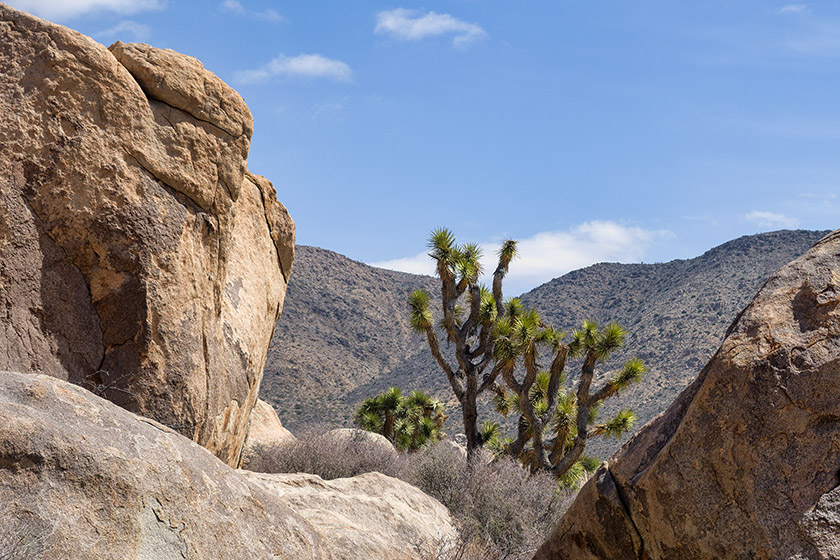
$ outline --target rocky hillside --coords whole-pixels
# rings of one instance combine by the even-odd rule
[[[419,388],[451,400],[446,381],[429,356],[423,338],[412,333],[407,323],[406,297],[413,288],[436,289],[436,279],[373,268],[322,249],[299,246],[283,314],[275,331],[265,371],[262,398],[276,405],[283,423],[294,431],[315,423],[350,424],[353,409],[360,400],[394,384],[407,390]],[[663,410],[696,375],[718,345],[733,318],[774,271],[802,253],[827,232],[781,231],[738,238],[693,259],[656,264],[598,264],[557,278],[521,296],[527,305],[537,307],[555,326],[569,330],[587,318],[619,321],[629,331],[627,350],[610,362],[617,366],[626,355],[639,354],[651,368],[646,380],[623,397],[621,403],[632,403],[642,423]],[[458,432],[457,413],[452,409],[448,430]],[[593,449],[605,456],[615,444]]]
[[[412,377],[405,365],[415,362],[427,367],[425,341],[413,333],[407,319],[405,303],[411,291],[421,288],[433,291],[436,279],[375,268],[351,260],[334,252],[314,247],[297,246],[295,263],[282,318],[277,324],[267,359],[261,394],[280,411],[283,424],[293,430],[320,423],[349,425],[354,404],[366,396],[368,387],[390,382],[406,385],[406,377]],[[438,380],[429,375],[420,386],[435,387]]]

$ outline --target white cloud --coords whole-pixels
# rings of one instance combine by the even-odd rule
[[[163,8],[164,1],[158,0],[9,0],[9,4],[18,9],[30,12],[40,17],[52,20],[61,20],[78,16],[92,12],[113,12],[121,14],[132,14],[145,11]]]
[[[388,34],[400,39],[415,41],[431,36],[448,35],[453,35],[453,45],[465,45],[482,37],[487,34],[481,26],[460,20],[448,14],[441,14],[431,11],[424,14],[414,10],[400,8],[394,10],[378,12],[375,33]]]
[[[746,219],[762,227],[777,228],[775,227],[786,228],[796,228],[800,221],[796,218],[784,215],[784,214],[765,211],[753,211],[745,215]]]
[[[282,22],[286,19],[273,9],[268,9],[260,11],[247,10],[238,0],[225,0],[221,6],[226,10],[241,15],[251,17],[257,19],[267,21]]]
[[[777,11],[780,13],[801,13],[810,11],[807,5],[803,4],[789,4],[782,7]]]
[[[142,41],[147,39],[151,33],[149,26],[130,20],[124,20],[119,22],[111,28],[101,31],[95,35],[98,37],[105,38],[123,38],[130,35],[135,41]]]
[[[241,71],[236,73],[237,82],[252,83],[265,81],[275,77],[288,77],[321,78],[342,82],[351,82],[353,76],[351,68],[345,63],[341,61],[327,58],[318,54],[302,54],[292,57],[282,54],[258,69]]]
[[[511,265],[505,280],[505,292],[510,295],[517,295],[564,274],[600,262],[637,262],[643,259],[649,247],[658,240],[670,236],[670,232],[649,230],[637,227],[629,227],[608,221],[591,221],[579,225],[567,231],[552,231],[539,233],[529,238],[518,240],[518,257]],[[373,263],[372,266],[418,274],[434,275],[433,260],[424,252],[411,257]],[[495,268],[496,251],[501,243],[481,243],[484,254],[483,264],[486,274],[482,281],[489,284],[491,274]]]

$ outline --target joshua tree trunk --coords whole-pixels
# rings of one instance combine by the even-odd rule
[[[417,331],[425,333],[433,356],[446,375],[452,389],[462,408],[468,457],[472,457],[482,442],[478,430],[477,397],[487,389],[494,386],[502,367],[493,359],[494,345],[494,322],[503,308],[501,283],[515,252],[515,241],[506,241],[499,253],[499,263],[494,275],[492,292],[479,285],[481,251],[477,245],[455,245],[454,238],[449,230],[436,230],[429,241],[430,255],[436,262],[437,273],[441,282],[441,307],[443,314],[442,326],[447,342],[455,344],[455,360],[452,364],[443,356],[429,305],[430,296],[422,290],[412,293],[409,301],[412,325]],[[459,301],[469,304],[469,314],[464,321],[459,315]]]

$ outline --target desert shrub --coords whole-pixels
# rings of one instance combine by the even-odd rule
[[[439,500],[448,508],[459,524],[461,540],[439,557],[466,560],[474,558],[495,559],[530,558],[556,524],[571,501],[573,493],[559,488],[556,479],[550,474],[541,472],[532,474],[509,458],[498,458],[489,462],[487,455],[477,455],[468,469],[465,457],[453,445],[439,444],[403,458],[398,476]]]
[[[362,437],[344,439],[325,437],[323,429],[313,428],[301,434],[297,441],[273,448],[261,449],[258,454],[260,458],[258,463],[250,464],[248,469],[268,473],[306,473],[315,474],[326,480],[350,477],[360,474],[374,471],[393,476],[396,468],[395,450],[378,445],[372,445]]]

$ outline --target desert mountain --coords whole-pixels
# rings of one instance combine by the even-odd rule
[[[424,338],[413,333],[407,322],[406,299],[411,290],[422,288],[438,293],[435,278],[374,268],[323,249],[298,245],[284,309],[270,346],[261,396],[277,407],[282,423],[294,431],[318,423],[350,425],[354,408],[362,399],[393,385],[405,390],[422,389],[451,401],[447,382],[428,353]],[[729,324],[768,277],[783,265],[803,253],[827,232],[799,231],[774,232],[742,237],[719,246],[696,258],[653,264],[602,263],[561,276],[521,296],[526,305],[536,307],[555,327],[570,330],[586,319],[619,321],[628,331],[626,351],[616,355],[606,366],[618,367],[626,357],[636,354],[646,362],[650,371],[643,383],[629,391],[617,404],[634,407],[639,417],[639,426],[663,410],[694,377],[720,343]],[[447,429],[452,433],[459,431],[458,415],[453,403]],[[603,446],[590,449],[605,457],[615,446]]]

